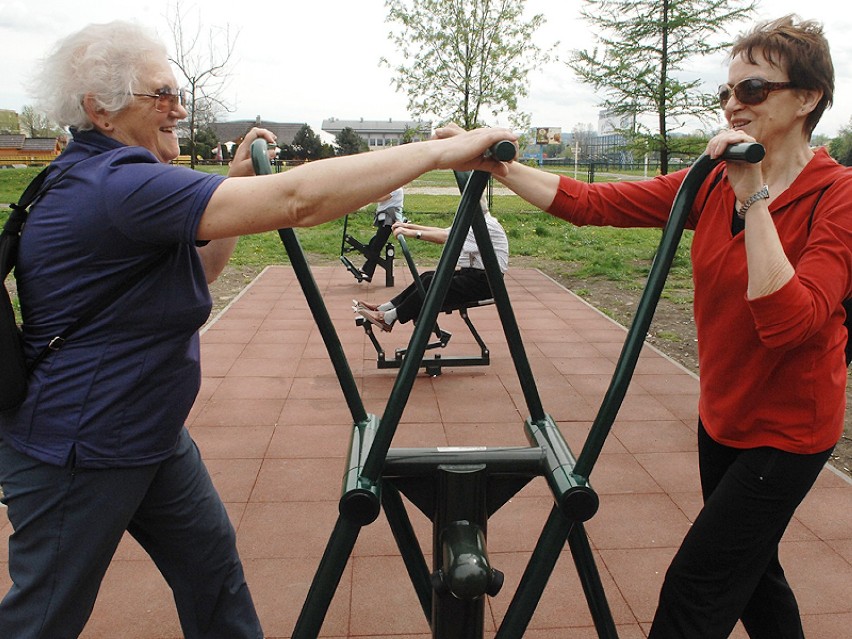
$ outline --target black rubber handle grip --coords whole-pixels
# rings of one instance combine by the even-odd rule
[[[745,161],[751,163],[756,163],[761,161],[765,155],[765,149],[760,143],[738,143],[728,147],[721,157],[724,160]]]
[[[486,152],[484,157],[492,157],[500,161],[505,162],[511,161],[515,159],[517,152],[516,146],[512,141],[504,140],[493,144]]]

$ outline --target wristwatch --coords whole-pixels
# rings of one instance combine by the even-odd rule
[[[762,188],[747,199],[742,206],[737,212],[737,214],[740,219],[744,219],[747,211],[753,204],[762,199],[768,199],[770,196],[768,188],[768,185],[764,184]]]
[[[415,234],[416,239],[420,240],[422,236],[422,232],[419,230],[417,231],[416,232],[416,236]]]

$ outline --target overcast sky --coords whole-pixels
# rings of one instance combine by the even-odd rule
[[[395,57],[387,34],[392,26],[384,21],[386,13],[383,0],[181,0],[185,8],[200,7],[204,25],[228,25],[238,33],[234,68],[227,97],[236,110],[222,119],[252,119],[258,115],[267,120],[281,122],[306,122],[319,134],[323,118],[409,120],[406,97],[391,86],[391,70],[378,66],[380,56]],[[89,23],[130,18],[156,30],[168,45],[171,36],[165,16],[172,0],[135,0],[131,2],[105,2],[97,0],[0,0],[0,40],[3,46],[4,69],[0,78],[0,109],[18,110],[32,102],[23,83],[55,41]],[[852,110],[852,17],[847,0],[759,0],[757,19],[774,18],[792,12],[823,22],[832,48],[836,74],[835,104],[823,117],[815,133],[832,136],[849,123]],[[521,109],[531,114],[534,127],[561,127],[568,132],[579,123],[596,127],[600,101],[588,87],[579,83],[563,62],[555,62],[530,76],[530,96],[521,102]],[[560,41],[557,51],[564,60],[571,50],[593,47],[592,27],[579,18],[583,0],[527,0],[527,13],[543,13],[548,21],[538,32],[542,45]],[[723,55],[696,61],[689,75],[703,80],[709,91],[727,78]],[[737,34],[751,25],[744,24],[731,30]]]

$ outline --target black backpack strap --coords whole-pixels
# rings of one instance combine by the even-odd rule
[[[95,300],[76,320],[57,335],[52,338],[48,343],[29,364],[28,369],[30,373],[34,370],[41,361],[52,352],[58,351],[72,334],[89,322],[119,299],[125,292],[140,282],[148,275],[165,259],[170,251],[165,251],[139,267],[100,298]]]
[[[52,165],[49,165],[40,171],[24,190],[17,203],[12,203],[10,207],[12,211],[6,221],[0,234],[0,242],[3,246],[2,255],[2,261],[0,261],[0,274],[4,280],[16,263],[17,255],[17,244],[28,217],[29,207],[49,189],[57,183],[74,164],[71,164],[59,172],[56,178],[45,184],[45,180]]]

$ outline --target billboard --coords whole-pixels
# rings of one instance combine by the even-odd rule
[[[536,133],[536,144],[542,145],[555,144],[561,144],[561,127],[538,127],[535,129]]]

